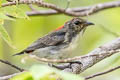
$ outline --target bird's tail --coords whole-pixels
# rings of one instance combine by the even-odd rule
[[[12,56],[15,56],[24,54],[24,52],[19,52],[21,53],[17,53]]]

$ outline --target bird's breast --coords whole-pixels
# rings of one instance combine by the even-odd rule
[[[78,34],[76,37],[74,37],[69,45],[66,49],[68,51],[72,51],[78,46],[79,36]]]

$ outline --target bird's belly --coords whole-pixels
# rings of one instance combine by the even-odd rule
[[[41,58],[55,59],[59,59],[63,57],[64,55],[62,54],[64,53],[59,50],[53,49],[50,47],[45,47],[47,48],[42,48],[37,50],[31,53]],[[55,48],[55,47],[54,46],[54,48]]]
[[[39,49],[33,52],[32,54],[33,54],[41,58],[55,59],[64,59],[70,56],[71,55],[73,50],[74,50],[75,46],[71,45],[68,47],[64,47],[60,49],[61,48],[57,49],[59,47],[57,46],[58,47],[54,46],[53,48],[53,46]]]
[[[72,51],[76,48],[78,39],[76,37],[76,39],[72,41],[69,45],[64,45],[56,46],[52,46],[44,48],[41,48],[34,51],[33,54],[41,58],[55,59],[63,59],[69,57],[70,57],[70,56],[73,52]]]
[[[53,46],[49,47],[43,48],[37,50],[30,54],[33,54],[41,58],[55,59],[63,59],[69,57],[69,56],[72,52],[73,48],[72,46],[62,48],[58,48],[58,46],[56,47],[57,46]]]

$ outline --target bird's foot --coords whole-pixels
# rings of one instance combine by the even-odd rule
[[[55,65],[51,63],[48,63],[48,66],[56,68],[62,70],[69,67],[71,68],[72,64],[76,64],[74,63],[79,64],[83,64],[79,61],[70,61],[72,62],[67,62],[70,64],[65,63],[67,64],[57,65]]]
[[[79,61],[72,61],[68,63],[72,64],[76,63],[79,64],[83,64]]]
[[[60,65],[62,64],[58,65],[52,64],[53,63],[48,63],[48,66],[56,68],[62,70],[70,66],[68,65],[70,64],[64,64]]]
[[[72,68],[72,64],[77,64],[81,65],[83,64],[79,61],[72,61],[70,62],[69,63],[69,68]]]

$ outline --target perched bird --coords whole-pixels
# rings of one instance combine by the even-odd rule
[[[84,32],[87,26],[91,25],[95,25],[93,23],[89,22],[86,21],[86,20],[79,18],[73,18],[73,19],[65,23],[64,26],[62,26],[58,28],[54,31],[40,38],[34,42],[27,48],[20,52],[21,53],[14,54],[14,56],[16,55],[20,55],[25,53],[28,54],[32,54],[37,56],[41,58],[56,59],[63,59],[69,57],[70,54],[77,42],[78,41],[80,32]]]

